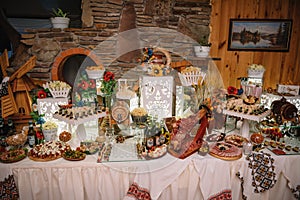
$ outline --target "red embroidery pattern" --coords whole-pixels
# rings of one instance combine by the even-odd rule
[[[17,190],[13,175],[9,175],[7,179],[6,177],[3,181],[0,182],[0,198],[3,200],[18,199],[19,197],[18,190]]]
[[[140,187],[139,187],[137,183],[133,183],[129,188],[129,190],[127,192],[127,196],[129,196],[135,198],[137,200],[151,200],[151,197],[149,191],[147,189]]]
[[[207,199],[210,200],[232,200],[231,190],[224,190],[219,193],[214,195]]]

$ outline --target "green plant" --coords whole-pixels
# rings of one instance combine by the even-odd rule
[[[59,8],[55,9],[53,7],[52,12],[53,16],[56,17],[62,17],[66,18],[68,14],[68,13],[63,11],[63,10]]]
[[[202,46],[211,46],[211,44],[208,40],[207,36],[205,35],[201,37],[200,37],[198,41],[198,43]]]

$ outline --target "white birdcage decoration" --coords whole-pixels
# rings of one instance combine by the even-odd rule
[[[257,64],[253,64],[249,66],[248,69],[248,77],[259,78],[263,78],[263,77],[265,70],[264,66],[262,65]]]
[[[202,84],[205,78],[206,74],[206,73],[200,70],[198,71],[193,71],[182,73],[178,73],[180,80],[183,86],[200,85]]]
[[[54,99],[55,98],[64,98],[68,97],[71,88],[67,83],[60,81],[51,81],[44,84],[43,85],[44,89],[49,89],[50,92]]]

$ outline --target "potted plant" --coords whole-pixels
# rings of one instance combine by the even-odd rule
[[[207,36],[204,36],[200,38],[198,44],[199,42],[199,45],[195,45],[194,48],[195,55],[198,57],[208,57],[209,55],[211,43],[209,43],[207,38],[205,37]]]
[[[64,28],[68,28],[70,20],[71,19],[67,17],[68,13],[64,12],[63,10],[59,8],[55,9],[53,7],[52,12],[52,13],[54,17],[52,17],[50,18],[52,25],[53,28],[59,28],[63,29]]]

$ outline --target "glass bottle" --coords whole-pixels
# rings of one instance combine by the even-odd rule
[[[12,119],[8,119],[7,124],[7,135],[10,136],[15,134],[16,132],[16,131],[13,120]]]
[[[4,124],[4,119],[2,118],[0,118],[0,137],[5,137],[6,136]]]
[[[4,124],[4,119],[2,118],[0,118],[0,146],[3,147],[1,146],[6,146],[6,140],[5,142],[6,136],[6,134]]]
[[[27,137],[29,146],[32,148],[33,146],[37,144],[37,139],[35,130],[34,130],[32,121],[27,122],[29,123],[29,128]]]

